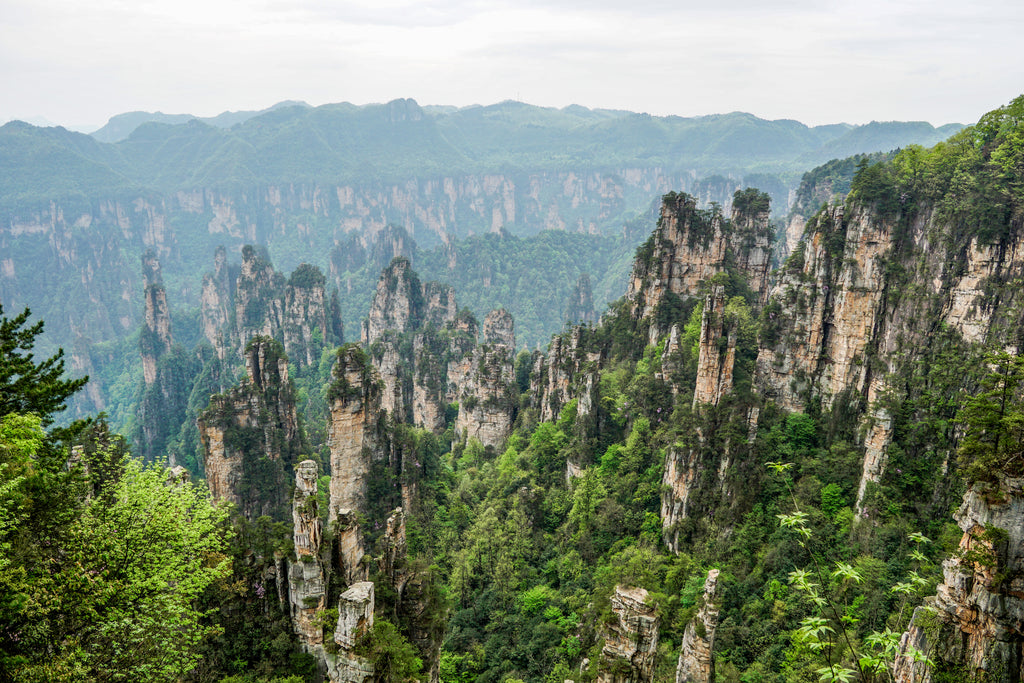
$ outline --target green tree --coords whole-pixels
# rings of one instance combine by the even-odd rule
[[[33,325],[27,325],[31,314],[28,308],[14,318],[8,318],[3,315],[3,308],[0,304],[0,417],[14,412],[38,414],[45,424],[52,422],[51,415],[64,409],[66,399],[86,384],[88,377],[71,380],[62,379],[64,373],[63,350],[40,363],[36,363],[31,352],[37,336],[43,332],[44,323],[40,321]]]
[[[991,371],[984,377],[979,391],[965,403],[957,418],[966,430],[959,451],[961,463],[966,466],[966,476],[969,481],[992,480],[999,471],[1017,477],[1024,472],[1024,404],[1020,393],[1024,390],[1024,358],[1004,352],[998,352],[985,357]]]

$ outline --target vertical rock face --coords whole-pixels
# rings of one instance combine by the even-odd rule
[[[913,647],[937,661],[961,667],[978,680],[1024,681],[1024,520],[1024,479],[1001,477],[997,487],[973,486],[964,496],[963,503],[954,516],[964,534],[960,542],[960,557],[955,556],[943,562],[943,579],[931,604],[933,611],[917,608],[909,630],[902,638],[896,680],[901,683],[923,683],[930,679],[923,667],[915,666],[908,649]]]
[[[338,653],[327,657],[328,678],[333,683],[362,683],[373,677],[374,671],[372,663],[355,654],[353,650],[359,638],[373,628],[374,594],[374,584],[370,582],[361,582],[353,585],[340,597],[338,606],[339,616],[333,639],[338,646]]]
[[[379,339],[386,330],[394,330],[400,334],[418,326],[422,317],[423,301],[423,292],[418,278],[411,268],[410,262],[405,257],[396,257],[381,276],[362,334],[363,343],[368,345]]]
[[[515,409],[514,378],[512,348],[502,345],[479,347],[474,353],[469,373],[459,395],[459,411],[455,425],[456,434],[477,439],[485,446],[500,448],[511,431]]]
[[[647,591],[641,588],[617,586],[611,598],[611,605],[615,620],[602,626],[600,635],[604,639],[597,679],[603,683],[644,683],[652,681],[658,641],[659,620],[654,606],[649,604]]]
[[[674,552],[679,552],[678,524],[688,516],[690,509],[690,498],[697,485],[700,472],[699,449],[676,446],[669,449],[666,455],[661,498],[661,516],[664,542]]]
[[[886,331],[878,327],[885,319],[885,258],[893,246],[891,231],[867,212],[859,210],[844,215],[844,207],[836,207],[819,216],[808,226],[813,232],[786,264],[780,284],[774,290],[772,300],[778,307],[771,309],[770,331],[758,355],[757,369],[760,392],[789,410],[803,408],[803,396],[810,392],[821,397],[827,407],[843,389],[865,392],[870,382],[870,363],[866,362],[869,344],[878,344]]]
[[[547,421],[557,419],[563,407],[575,397],[574,387],[587,385],[587,376],[596,373],[601,361],[601,353],[586,350],[591,332],[587,328],[576,326],[566,335],[561,335],[553,338],[546,356],[538,355],[534,362],[533,372],[531,376],[531,392],[539,404],[540,420]],[[593,395],[586,399],[580,395],[581,404],[586,401],[593,402]],[[579,409],[582,414],[586,406],[581,405]]]
[[[696,385],[694,394],[693,405],[706,404],[716,405],[723,396],[731,391],[737,339],[735,327],[727,325],[725,318],[725,291],[723,286],[716,286],[711,293],[706,296],[701,323]]]
[[[701,284],[733,264],[746,279],[755,293],[762,297],[766,292],[771,251],[772,231],[768,222],[768,196],[754,191],[753,195],[739,202],[735,197],[732,219],[727,222],[715,211],[698,209],[696,199],[684,193],[665,195],[657,228],[648,241],[638,250],[626,296],[631,303],[634,319],[649,318],[661,302],[671,295],[686,299],[697,294]],[[652,341],[665,332],[652,327],[651,333]]]
[[[719,609],[716,603],[717,585],[719,570],[713,569],[708,572],[704,587],[703,603],[694,618],[686,627],[682,641],[675,679],[676,683],[710,683],[714,680],[713,651],[715,632],[717,628]]]
[[[493,310],[486,315],[483,326],[483,332],[484,344],[490,345],[503,346],[510,349],[516,349],[514,329],[514,322],[511,314],[503,308]]]
[[[243,348],[253,336],[262,336],[281,339],[284,319],[284,304],[283,299],[285,287],[284,277],[275,271],[266,256],[254,247],[248,245],[242,249],[241,271],[236,283],[235,314],[239,344]]]
[[[348,345],[341,348],[333,371],[334,381],[329,392],[331,422],[328,431],[328,444],[330,451],[331,473],[329,518],[334,520],[341,510],[357,511],[363,507],[366,477],[377,441],[377,421],[380,414],[380,397],[379,380],[366,355],[358,346]]]
[[[247,381],[227,392],[211,397],[210,406],[197,420],[204,449],[204,461],[207,483],[214,498],[235,502],[250,520],[265,514],[281,520],[286,514],[285,477],[304,448],[305,439],[299,428],[293,388],[288,376],[287,360],[279,343],[268,338],[254,338],[246,350]]]
[[[596,324],[598,317],[594,304],[593,295],[589,274],[584,274],[578,279],[564,317],[566,322],[570,324]]]
[[[144,379],[147,386],[151,386],[156,380],[158,359],[171,350],[172,343],[171,324],[165,289],[162,282],[159,260],[149,251],[143,258],[144,292],[144,319],[140,342],[142,355]]]
[[[374,584],[368,581],[355,583],[340,597],[338,609],[339,615],[334,637],[335,642],[343,649],[352,649],[360,637],[373,628],[374,619]]]
[[[325,285],[326,279],[319,269],[307,264],[301,264],[291,274],[285,292],[283,323],[283,343],[287,354],[300,366],[315,365],[319,360],[319,355],[325,340],[333,337],[332,323],[329,319]]]
[[[433,326],[437,328],[441,328],[454,322],[458,312],[454,290],[451,286],[432,281],[422,284],[424,305],[423,322],[425,326]]]
[[[318,468],[313,460],[305,460],[296,467],[295,491],[292,504],[294,550],[297,559],[288,563],[289,597],[293,627],[306,651],[323,642],[321,626],[315,621],[316,615],[325,608],[326,590],[324,573],[319,557],[322,540],[322,526],[317,507],[317,484]]]
[[[202,333],[222,360],[237,350],[243,354],[246,345],[253,336],[268,336],[280,341],[292,362],[301,367],[318,363],[322,349],[341,342],[341,320],[337,305],[329,305],[325,290],[326,279],[318,268],[301,263],[287,280],[281,273],[276,272],[264,252],[250,245],[242,249],[242,264],[236,280],[232,282],[226,252],[222,246],[215,251],[215,271],[204,276],[200,301]]]
[[[221,246],[216,249],[215,253],[213,273],[207,273],[203,279],[200,301],[201,321],[203,335],[215,350],[219,359],[225,360],[233,332],[231,328],[232,292],[232,281],[225,248]]]

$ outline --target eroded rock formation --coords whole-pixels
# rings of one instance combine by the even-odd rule
[[[717,602],[717,594],[719,570],[713,569],[708,572],[704,587],[701,605],[693,619],[686,627],[682,640],[675,678],[676,683],[712,683],[714,676],[713,648],[718,619],[719,609]]]
[[[896,664],[896,682],[901,683],[926,683],[931,680],[931,671],[913,659],[911,648],[948,666],[958,667],[974,680],[1024,681],[1024,479],[1000,476],[997,484],[976,484],[969,489],[954,517],[963,534],[958,554],[943,561],[943,581],[927,607],[917,609],[909,629],[903,636]]]
[[[214,498],[234,502],[250,520],[266,514],[281,520],[287,515],[286,477],[304,449],[305,437],[300,431],[293,388],[289,379],[287,360],[279,343],[271,339],[257,337],[251,341],[246,350],[247,380],[229,391],[211,397],[210,406],[197,420],[204,451],[204,461],[207,483]]]
[[[315,618],[325,608],[326,594],[325,574],[320,561],[320,553],[323,536],[322,526],[317,505],[317,487],[318,467],[313,460],[305,460],[296,467],[295,491],[292,504],[294,552],[297,560],[288,562],[288,581],[292,623],[302,645],[308,651],[323,643],[322,628]]]
[[[760,297],[766,296],[773,234],[768,221],[768,196],[750,189],[750,196],[740,201],[734,199],[731,219],[727,221],[715,211],[698,209],[696,200],[685,193],[665,195],[657,228],[646,244],[638,250],[626,296],[631,305],[634,319],[649,319],[662,302],[673,296],[684,300],[698,295],[702,284],[731,266],[744,276],[754,293]],[[651,344],[667,331],[652,322],[649,335]]]
[[[597,680],[603,683],[646,683],[652,681],[658,641],[659,621],[656,608],[648,602],[649,598],[647,591],[641,588],[617,586],[611,598],[611,608],[615,618],[612,622],[603,624],[600,630],[600,635],[604,641],[599,664]]]
[[[714,287],[712,292],[706,296],[701,320],[696,385],[694,393],[693,407],[703,404],[717,405],[721,398],[732,390],[733,368],[735,363],[737,336],[735,325],[730,325],[725,317],[725,289],[720,285]],[[672,349],[666,349],[670,354]]]

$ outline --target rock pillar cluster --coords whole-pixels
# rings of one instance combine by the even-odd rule
[[[288,374],[288,364],[280,344],[272,339],[256,338],[250,343],[246,351],[246,366],[248,377],[242,384],[224,393],[211,397],[210,406],[197,420],[204,449],[204,461],[207,483],[214,498],[236,503],[250,520],[266,514],[281,520],[285,517],[286,493],[285,477],[304,448],[305,440],[300,431],[293,389]]]

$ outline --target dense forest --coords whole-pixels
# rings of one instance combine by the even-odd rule
[[[488,235],[432,252],[414,252],[401,231],[388,231],[380,247],[330,256],[352,278],[376,269],[373,298],[357,331],[323,272],[309,265],[278,273],[264,248],[246,246],[237,265],[220,251],[200,288],[198,311],[175,319],[156,252],[143,257],[143,323],[134,341],[144,369],[137,409],[126,422],[136,453],[99,417],[57,423],[58,411],[85,382],[65,377],[60,354],[39,362],[31,355],[42,326],[27,313],[0,311],[0,611],[0,681],[310,681],[575,682],[1020,681],[1024,670],[1021,629],[1024,373],[1023,361],[1024,97],[936,145],[833,163],[804,179],[828,197],[808,218],[796,248],[772,271],[776,234],[768,193],[738,189],[726,208],[676,190],[664,195],[647,239],[636,247],[625,293],[596,317],[593,303],[611,290],[583,266],[555,274],[529,270],[533,249],[565,255],[584,244],[571,236]],[[522,348],[519,315],[532,336],[541,311],[569,322],[542,351]],[[544,287],[573,294],[510,303],[475,282],[518,296]],[[614,249],[588,254],[613,270]]]

